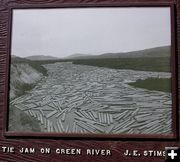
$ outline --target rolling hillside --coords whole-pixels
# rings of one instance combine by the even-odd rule
[[[159,57],[169,57],[171,52],[170,46],[162,46],[164,47],[159,47],[148,49],[141,50],[137,51],[116,53],[106,53],[98,55],[77,54],[71,55],[69,57],[63,58],[66,59],[97,59],[114,58],[139,58],[144,57],[142,58],[146,57],[150,58]]]

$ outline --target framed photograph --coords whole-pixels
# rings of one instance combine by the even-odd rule
[[[1,113],[1,123],[2,139],[6,141],[17,139],[15,146],[24,141],[28,147],[39,147],[39,141],[45,149],[50,141],[50,149],[56,148],[59,143],[63,148],[79,147],[87,152],[79,157],[75,158],[75,162],[84,157],[93,161],[111,161],[120,158],[127,161],[128,150],[133,150],[133,144],[139,145],[137,149],[142,150],[144,140],[147,145],[143,148],[151,150],[154,145],[157,149],[164,149],[166,141],[177,141],[179,137],[178,96],[178,51],[179,45],[177,40],[178,24],[177,14],[178,14],[177,6],[173,1],[159,2],[141,1],[128,3],[120,1],[95,1],[89,2],[85,1],[65,2],[58,1],[50,2],[46,1],[38,2],[31,0],[27,2],[20,2],[16,1],[10,2],[2,2],[0,29],[2,44],[0,44],[0,59],[2,70],[2,75],[0,92],[1,96],[0,105],[2,106]],[[96,147],[105,148],[107,154],[110,146],[109,155],[97,159],[87,156],[88,148],[92,147],[94,142]],[[122,150],[121,146],[124,141],[127,141],[126,149]],[[57,152],[51,154],[54,160],[58,160]],[[163,158],[164,154],[160,156],[153,156],[152,161],[156,158]],[[72,158],[65,153],[65,161]],[[20,153],[26,153],[22,147]],[[112,156],[113,150],[117,155]],[[69,140],[73,142],[69,147]],[[117,154],[121,150],[121,155]]]
[[[175,103],[173,106],[173,97],[176,93],[172,91],[174,85],[172,79],[175,75],[173,65],[173,55],[172,21],[171,13],[172,7],[128,7],[78,8],[20,9],[13,9],[12,12],[11,42],[9,84],[8,117],[8,132],[20,132],[57,133],[71,135],[76,134],[81,136],[86,135],[100,135],[104,136],[117,135],[147,135],[152,134],[156,135],[161,134],[168,135],[173,134],[173,109],[175,109]]]

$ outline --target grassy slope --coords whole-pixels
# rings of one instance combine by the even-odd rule
[[[129,83],[129,85],[140,88],[148,89],[149,90],[153,90],[165,92],[169,92],[170,94],[171,90],[171,79],[169,78],[147,78],[149,79],[142,80],[140,79],[133,83]]]
[[[12,107],[10,104],[9,111],[9,116],[8,131],[15,131],[32,132],[40,132],[41,130],[40,126],[40,122],[36,119],[31,117],[22,111],[15,107]]]
[[[34,132],[41,132],[40,123],[37,119],[31,117],[27,114],[15,107],[11,105],[9,105],[9,124],[8,130],[11,131],[17,131]],[[15,58],[17,59],[12,59],[11,61],[12,65],[14,63],[18,64],[19,63],[26,63],[33,67],[35,69],[39,72],[43,74],[44,75],[48,74],[47,73],[46,69],[43,67],[41,63],[37,62],[29,61],[25,59],[17,58],[19,59]],[[19,97],[25,94],[29,91],[33,89],[35,86],[35,84],[29,84],[23,83],[25,84],[17,84],[16,87],[19,91],[16,92],[16,97]]]
[[[19,97],[23,95],[34,88],[35,86],[35,84],[29,84],[23,83],[25,84],[17,85],[16,84],[17,89],[18,89],[20,90],[16,92],[16,97]]]
[[[127,58],[109,59],[94,59],[74,60],[73,62],[74,64],[87,65],[102,67],[105,67],[115,69],[130,69],[134,70],[151,71],[168,72],[170,71],[170,61],[169,57],[164,57],[148,58],[144,57],[146,58]]]
[[[16,59],[11,59],[11,63],[13,64],[14,63],[18,64],[19,63],[26,63],[30,66],[37,70],[39,72],[46,76],[47,76],[47,70],[41,65],[45,64],[58,62],[54,60],[40,61],[33,61],[21,58],[14,58]]]

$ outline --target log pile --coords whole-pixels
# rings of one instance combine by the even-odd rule
[[[75,65],[69,62],[65,63],[57,63],[44,65],[48,72],[48,76],[40,81],[35,88],[26,94],[11,101],[9,106],[14,106],[36,119],[40,122],[46,132],[77,133],[97,133],[120,134],[124,133],[131,134],[152,134],[171,133],[172,129],[172,111],[171,94],[162,92],[145,90],[146,89],[135,88],[127,84],[129,82],[133,82],[139,79],[145,79],[149,77],[169,78],[171,73],[157,72],[150,72],[127,70],[119,70],[104,68],[82,65]]]

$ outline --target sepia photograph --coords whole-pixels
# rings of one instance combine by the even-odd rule
[[[172,83],[171,58],[172,54],[171,27],[171,11],[170,7],[107,7],[97,8],[78,8],[34,9],[13,9],[12,18],[11,41],[10,63],[8,113],[8,132],[32,132],[53,133],[76,134],[104,134],[110,135],[133,134],[172,134]]]

